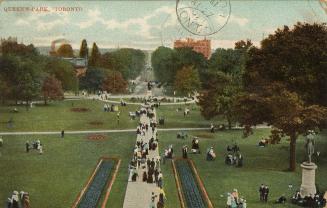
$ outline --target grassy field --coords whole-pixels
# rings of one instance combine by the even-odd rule
[[[190,114],[184,117],[184,114],[185,104],[181,104],[179,105],[174,105],[160,106],[157,110],[157,116],[158,120],[161,117],[165,118],[165,125],[159,127],[162,128],[168,128],[189,127],[202,127],[209,128],[211,123],[217,124],[221,124],[223,123],[227,124],[223,118],[222,117],[218,117],[214,119],[210,120],[205,120],[202,116],[200,112],[200,107],[195,104],[190,104],[185,106],[190,110]],[[179,107],[181,110],[176,111]]]
[[[62,130],[86,130],[109,129],[126,129],[137,127],[138,119],[132,121],[127,113],[134,112],[139,109],[139,105],[128,105],[124,107],[119,106],[120,114],[120,125],[117,124],[117,113],[113,112],[104,112],[103,107],[104,103],[96,100],[65,100],[67,101],[53,102],[46,106],[42,105],[43,104],[37,105],[27,111],[25,106],[0,106],[0,131],[12,132],[17,131],[56,131],[60,132]],[[191,104],[187,106],[190,110],[190,114],[184,117],[183,113],[185,107],[184,103],[179,105],[167,106],[160,106],[157,110],[157,117],[165,117],[165,125],[159,127],[162,128],[195,127],[204,127],[209,128],[211,122],[218,124],[223,123],[224,119],[218,118],[210,121],[206,120],[202,117],[198,106],[194,104]],[[72,111],[72,108],[85,108],[89,110],[85,112],[76,112]],[[12,117],[13,123],[12,129],[8,126],[8,122]],[[13,108],[18,108],[19,113],[12,113]],[[176,111],[177,108],[181,108],[183,110]]]
[[[268,130],[255,130],[255,134],[245,139],[241,138],[241,131],[230,131],[220,132],[213,134],[206,132],[193,132],[188,134],[200,137],[200,147],[204,152],[208,147],[213,146],[217,155],[216,160],[209,162],[205,160],[205,153],[198,155],[193,155],[189,154],[189,158],[193,159],[211,200],[215,207],[225,207],[226,199],[226,194],[236,188],[246,199],[248,203],[248,207],[255,208],[288,207],[297,207],[290,204],[280,205],[274,205],[272,202],[285,193],[288,199],[298,189],[301,184],[301,174],[300,163],[305,159],[304,154],[304,139],[300,138],[297,145],[297,172],[287,172],[289,154],[287,141],[285,140],[280,144],[271,146],[264,148],[258,148],[257,143],[260,138],[269,134]],[[316,139],[316,148],[321,154],[317,161],[318,168],[316,174],[316,181],[322,191],[327,190],[327,160],[325,156],[327,153],[327,131],[324,134],[318,135]],[[169,160],[163,167],[164,183],[167,194],[167,207],[175,208],[178,207],[179,202],[171,164]],[[191,138],[184,140],[176,139],[176,132],[166,133],[159,134],[160,144],[160,151],[163,152],[168,145],[173,144],[176,157],[181,157],[181,149],[184,144],[191,146]],[[240,147],[242,153],[244,157],[244,167],[240,168],[225,165],[224,160],[227,145],[232,144],[232,141],[236,141]],[[270,187],[270,198],[268,204],[262,204],[259,200],[258,188],[262,182],[266,184]],[[292,183],[294,187],[290,190],[287,186]]]
[[[122,162],[108,202],[110,208],[122,208],[127,182],[127,168],[132,152],[133,145],[135,144],[135,135],[130,133],[122,133],[120,134],[111,134],[103,141],[89,141],[86,136],[67,136],[63,139],[54,136],[20,137],[9,136],[4,138],[4,146],[0,148],[1,155],[0,160],[0,206],[4,205],[7,197],[9,197],[13,190],[19,191],[23,190],[30,193],[31,207],[66,208],[71,206],[79,193],[83,188],[101,156],[122,158]],[[40,139],[44,147],[44,154],[40,155],[34,149],[27,153],[25,151],[25,143],[27,139],[31,141],[36,138]]]
[[[128,115],[128,111],[135,111],[139,106],[131,105],[124,107],[119,107],[120,112],[120,125],[117,124],[117,113],[113,112],[104,112],[103,109],[104,102],[94,100],[65,100],[67,101],[53,102],[46,106],[40,104],[26,111],[25,106],[0,106],[0,131],[61,131],[62,129],[69,130],[84,130],[107,129],[118,129],[135,128],[137,124],[137,120],[132,121]],[[74,112],[70,110],[73,108],[86,108],[90,110],[86,112]],[[13,127],[8,129],[8,122],[11,117],[13,120]],[[20,112],[16,113],[11,112],[15,107]],[[91,122],[100,122],[100,124],[95,124]]]
[[[122,163],[111,193],[108,208],[122,208],[127,181],[127,168],[135,141],[135,133],[108,134],[106,139],[102,141],[89,141],[86,135],[78,135],[72,136],[68,135],[63,139],[53,136],[4,136],[4,146],[0,148],[1,155],[0,160],[0,203],[1,205],[13,190],[23,190],[29,192],[31,196],[31,203],[33,207],[59,208],[69,207],[82,189],[101,156],[122,158]],[[262,148],[257,147],[257,143],[260,138],[269,134],[268,130],[255,130],[255,134],[245,139],[241,138],[241,131],[234,130],[212,134],[208,132],[200,131],[189,132],[189,138],[185,140],[176,139],[176,132],[167,132],[159,133],[160,148],[161,154],[168,145],[173,144],[176,157],[181,157],[181,146],[187,143],[190,147],[192,135],[200,137],[200,147],[204,153],[207,147],[213,146],[217,155],[217,159],[211,162],[205,161],[205,153],[198,155],[188,155],[193,159],[210,197],[215,207],[224,207],[226,200],[226,193],[232,191],[233,188],[237,188],[242,196],[247,199],[249,208],[266,208],[274,207],[273,201],[283,194],[289,197],[301,185],[301,173],[299,168],[293,173],[286,171],[288,167],[288,145],[286,139],[280,144]],[[327,132],[316,137],[317,151],[321,152],[320,158],[315,159],[318,166],[316,179],[321,190],[327,190],[327,182],[324,178],[327,174],[327,160],[324,156],[327,152]],[[167,208],[173,208],[180,207],[173,173],[170,160],[162,168],[164,179],[164,186],[167,196]],[[244,158],[244,168],[237,168],[223,164],[226,146],[235,141],[238,143]],[[258,186],[262,183],[269,184],[271,192],[269,203],[264,205],[258,201]],[[44,146],[44,154],[40,155],[35,150],[25,154],[25,140],[31,141],[39,138]],[[300,137],[297,148],[297,158],[298,166],[304,159],[304,140]],[[275,207],[295,207],[289,204]],[[289,191],[288,184],[293,184],[294,188]]]

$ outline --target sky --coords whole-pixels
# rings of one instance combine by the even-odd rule
[[[327,22],[327,10],[325,11],[319,2],[324,0],[251,0],[230,0],[230,7],[216,7],[208,4],[209,0],[202,0],[206,5],[205,9],[212,12],[212,16],[201,19],[212,24],[214,34],[205,36],[194,35],[188,32],[177,19],[176,11],[176,1],[172,0],[142,1],[135,1],[129,0],[119,1],[15,1],[4,0],[0,4],[0,38],[6,38],[10,36],[17,37],[19,42],[27,44],[32,43],[37,46],[49,46],[53,40],[64,38],[69,41],[74,48],[79,48],[82,39],[86,39],[90,47],[94,41],[101,48],[117,48],[130,47],[149,50],[153,50],[162,45],[170,47],[175,39],[191,37],[197,39],[209,38],[212,42],[212,48],[232,48],[237,40],[251,39],[255,45],[259,45],[262,39],[284,25],[292,26],[297,22]],[[11,11],[18,7],[26,7],[31,8],[48,7],[49,12],[23,11]],[[190,1],[180,0],[177,8],[182,9],[187,5],[195,6]],[[62,8],[75,7],[75,11],[66,12],[56,11],[56,8]],[[228,0],[215,0],[219,2],[224,2],[228,4]],[[184,21],[184,26],[190,30],[187,25]],[[198,10],[190,9],[194,12]]]

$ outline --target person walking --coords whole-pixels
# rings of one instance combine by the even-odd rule
[[[25,145],[26,147],[26,151],[28,154],[30,147],[29,141],[26,141],[26,145]]]
[[[264,201],[267,202],[268,200],[269,191],[269,187],[266,185],[264,189]]]
[[[64,138],[65,132],[63,129],[61,132],[61,138]]]
[[[260,188],[259,186],[260,201],[264,201],[264,188],[265,188],[264,184],[261,184]]]

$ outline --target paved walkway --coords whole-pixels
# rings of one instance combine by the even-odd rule
[[[136,182],[129,181],[127,185],[124,202],[123,208],[146,208],[150,206],[152,191],[158,196],[159,194],[159,189],[155,183],[148,183],[142,181],[143,172],[148,170],[147,168],[143,169],[141,167],[137,169],[138,177]],[[156,140],[156,129],[153,133],[151,127],[146,131],[145,136],[137,135],[136,141],[141,141],[142,139],[144,143],[148,143],[152,136]],[[149,154],[146,156],[151,160],[153,157],[156,161],[159,155],[159,146],[154,150],[149,150]],[[150,119],[146,115],[142,114],[140,118],[140,122],[146,124],[150,125]],[[156,116],[154,116],[153,120],[156,120]],[[157,203],[157,196],[155,204]],[[154,110],[154,115],[156,115],[155,112]]]
[[[131,132],[135,132],[135,129],[123,129],[121,130],[95,130],[75,131],[65,131],[65,134],[83,134],[102,133],[114,133]],[[23,131],[21,132],[0,132],[0,135],[4,136],[5,135],[59,135],[62,133],[59,131],[42,131],[32,132],[28,131],[24,132]],[[156,131],[160,132],[161,131],[193,131],[206,130],[210,130],[210,128],[166,128],[164,129],[157,129]],[[271,127],[263,125],[259,126],[253,128],[255,129],[267,129],[271,128]],[[243,129],[243,127],[234,127],[231,129]],[[218,130],[217,133],[219,132]]]

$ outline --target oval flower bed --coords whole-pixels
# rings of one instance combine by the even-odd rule
[[[105,139],[107,137],[105,135],[101,134],[90,134],[92,135],[88,135],[87,137],[89,140],[96,141],[100,141]]]
[[[81,199],[78,205],[79,208],[96,208],[100,199],[102,195],[102,193],[107,183],[114,168],[115,162],[114,160],[101,160],[101,162],[97,169],[93,178],[88,187],[86,187],[87,189]]]
[[[88,108],[71,108],[70,110],[73,112],[87,112],[91,110]]]
[[[179,191],[182,196],[181,195],[181,200],[183,200],[183,205],[188,208],[208,208],[212,207],[212,205],[203,186],[202,181],[199,185],[200,180],[198,176],[195,175],[197,174],[193,168],[194,168],[189,160],[179,159],[181,160],[174,160],[173,162],[173,166],[176,172],[174,176],[179,178],[177,179],[176,177],[177,184],[181,186],[179,190]]]

